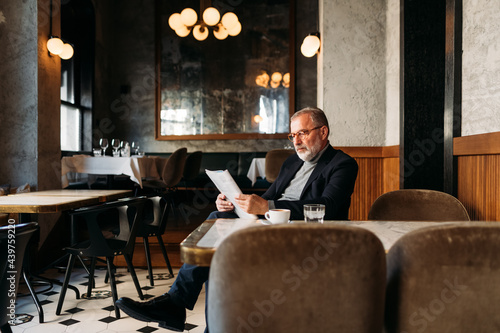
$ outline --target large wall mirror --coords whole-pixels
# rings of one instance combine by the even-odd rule
[[[289,118],[294,109],[293,19],[291,13],[294,1],[286,0],[213,0],[162,1],[157,0],[156,33],[157,88],[156,93],[156,139],[161,140],[229,139],[284,138],[289,131]],[[217,8],[222,15],[228,11],[236,13],[242,28],[240,34],[220,40],[215,37],[210,26],[208,38],[202,41],[196,40],[191,31],[187,37],[179,37],[169,25],[169,17],[175,13],[179,13],[185,8],[195,9],[200,21],[201,10],[211,6]]]

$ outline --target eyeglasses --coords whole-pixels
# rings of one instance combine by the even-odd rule
[[[288,135],[288,139],[293,142],[295,138],[295,137],[299,137],[300,140],[302,140],[307,137],[310,133],[311,132],[317,129],[319,129],[324,126],[319,126],[309,130],[301,130],[296,133],[291,133]]]

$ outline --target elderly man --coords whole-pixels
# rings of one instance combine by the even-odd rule
[[[291,119],[291,133],[288,138],[293,141],[296,152],[285,161],[276,180],[266,192],[260,197],[254,194],[248,195],[241,194],[235,200],[237,205],[250,214],[262,215],[270,209],[279,208],[291,210],[291,219],[303,219],[303,205],[310,203],[321,203],[326,205],[325,220],[344,220],[348,218],[348,210],[358,170],[357,162],[345,153],[332,147],[328,142],[329,128],[328,121],[323,111],[317,108],[305,108],[295,113]],[[116,305],[133,318],[144,321],[158,322],[160,327],[183,332],[186,315],[186,308],[192,310],[204,283],[208,280],[209,268],[184,264],[179,271],[177,278],[169,292],[146,302],[137,302],[125,297],[117,301]],[[233,204],[225,199],[224,194],[219,194],[216,203],[218,211],[210,214],[209,218],[221,218],[236,217]]]

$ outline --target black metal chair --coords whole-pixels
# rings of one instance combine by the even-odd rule
[[[171,277],[175,276],[174,275],[162,237],[165,231],[167,220],[168,218],[169,206],[166,199],[161,196],[155,196],[148,199],[145,206],[143,223],[141,223],[136,237],[142,237],[144,246],[150,283],[152,287],[154,283],[149,243],[149,237],[156,236],[160,248]]]
[[[63,303],[73,267],[77,256],[85,256],[91,258],[89,280],[87,292],[89,298],[92,291],[94,270],[97,257],[106,257],[107,270],[114,304],[118,298],[117,294],[114,271],[112,262],[114,257],[118,255],[123,255],[136,288],[140,299],[144,298],[133,266],[131,260],[131,256],[133,252],[138,229],[142,223],[143,213],[144,206],[146,202],[147,198],[126,198],[96,206],[81,208],[69,213],[77,222],[82,221],[86,222],[88,234],[88,239],[64,249],[69,255],[67,268],[56,311],[56,315],[60,315]],[[107,219],[116,217],[116,223],[119,224],[119,230],[114,238],[105,238],[98,222],[102,220],[103,216]],[[115,312],[116,318],[120,318],[119,308],[115,306]],[[113,210],[115,214],[110,214]]]
[[[38,224],[34,222],[19,224],[13,224],[0,227],[0,249],[1,253],[0,268],[1,277],[0,286],[0,290],[2,297],[0,297],[0,329],[2,333],[12,333],[9,323],[9,319],[15,319],[15,308],[14,304],[17,293],[20,277],[23,272],[23,265],[26,249],[30,239],[38,228]],[[43,322],[43,312],[38,301],[36,294],[31,293],[40,315],[40,322]],[[25,280],[31,290],[30,280],[24,275]]]

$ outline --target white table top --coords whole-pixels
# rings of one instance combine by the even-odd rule
[[[98,157],[94,157],[86,155],[76,155],[69,157],[63,157],[61,161],[61,177],[62,187],[66,187],[69,183],[67,175],[69,172],[103,175],[120,175],[122,174],[130,176],[131,180],[137,183],[142,187],[142,177],[160,178],[155,162],[155,158],[150,158],[145,156],[121,157],[112,157],[108,156]]]
[[[257,179],[257,177],[265,178],[265,158],[253,158],[248,170],[247,177],[251,180],[252,184],[252,186],[254,185]]]
[[[181,244],[181,260],[186,263],[195,265],[206,266],[210,266],[210,262],[212,257],[220,243],[229,235],[238,230],[249,227],[266,227],[267,221],[259,220],[235,219],[219,219],[215,220],[208,220],[203,223],[184,240]],[[457,223],[455,222],[420,222],[398,221],[325,221],[324,224],[338,224],[364,228],[374,233],[381,241],[386,251],[401,237],[407,233],[425,227],[448,223]],[[290,223],[304,223],[304,221],[293,221]]]

